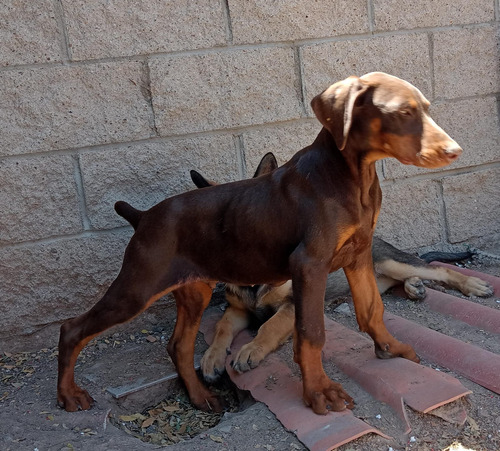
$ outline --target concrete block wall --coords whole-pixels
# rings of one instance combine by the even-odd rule
[[[133,231],[113,212],[113,204],[122,198],[143,209],[166,197],[192,188],[187,171],[195,167],[213,179],[226,182],[251,175],[264,152],[274,151],[281,163],[313,140],[320,128],[309,106],[311,98],[337,80],[375,70],[386,71],[416,84],[431,101],[433,117],[464,147],[465,153],[458,163],[441,171],[426,171],[386,160],[378,165],[385,199],[377,233],[402,249],[489,243],[499,237],[500,186],[499,67],[499,0],[325,0],[317,3],[309,0],[154,0],[37,0],[4,0],[0,6],[0,211],[0,351],[29,349],[56,344],[60,321],[89,309],[118,273],[125,245]],[[171,312],[167,301],[148,317],[152,321]]]

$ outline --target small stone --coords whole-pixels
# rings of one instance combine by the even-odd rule
[[[347,315],[351,315],[351,310],[348,304],[346,303],[342,303],[334,310],[337,312],[342,313]]]

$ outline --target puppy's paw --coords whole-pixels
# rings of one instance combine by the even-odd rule
[[[207,350],[201,360],[200,364],[202,372],[204,379],[208,382],[213,382],[220,378],[220,376],[224,373],[225,369],[225,364],[227,355],[230,354],[230,350],[227,350],[221,347],[211,345]]]
[[[250,342],[242,347],[237,355],[235,360],[231,364],[232,368],[237,372],[242,373],[254,368],[258,366],[261,361],[265,358],[268,353],[263,347],[258,345],[253,342]]]
[[[400,342],[394,339],[389,342],[383,343],[379,343],[375,342],[375,353],[378,358],[383,359],[387,359],[397,357],[401,357],[412,361],[416,363],[420,363],[420,359],[415,352],[413,348],[409,345]]]
[[[425,298],[426,294],[426,289],[422,281],[419,277],[410,277],[404,281],[404,287],[405,291],[410,299],[415,300],[421,300]]]
[[[223,411],[225,404],[224,400],[215,394],[205,389],[203,392],[199,394],[197,393],[190,396],[191,403],[197,408],[205,412],[215,413],[219,413]]]
[[[58,390],[58,406],[64,409],[69,412],[74,412],[80,410],[87,410],[91,408],[94,403],[94,399],[91,397],[87,391],[74,384],[70,389],[60,388]]]
[[[468,277],[466,281],[461,288],[462,293],[468,296],[475,295],[475,296],[488,297],[493,295],[494,291],[493,287],[488,282],[478,278],[474,277]]]
[[[328,383],[323,387],[312,389],[304,386],[304,401],[307,406],[311,407],[316,414],[324,415],[328,413],[328,411],[335,411],[339,412],[348,409],[354,409],[354,401],[352,397],[347,394],[340,384],[328,380]]]

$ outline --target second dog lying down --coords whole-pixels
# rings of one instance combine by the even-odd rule
[[[207,381],[214,381],[224,372],[226,358],[234,337],[242,330],[247,328],[253,317],[262,323],[255,338],[249,343],[243,346],[233,361],[232,366],[236,371],[243,372],[255,367],[271,352],[290,337],[293,331],[295,319],[291,280],[275,288],[268,285],[242,286],[226,284],[226,297],[229,304],[222,318],[217,324],[214,340],[201,361],[201,366],[204,377]],[[420,300],[425,297],[425,287],[421,279],[443,282],[451,287],[460,290],[464,295],[489,296],[493,294],[492,288],[486,281],[473,277],[469,277],[445,268],[428,265],[424,260],[400,250],[379,238],[373,237],[372,252],[378,288],[381,294],[396,284],[403,282],[405,291],[410,299]],[[342,279],[343,273],[338,271],[329,275],[326,292],[326,300],[348,293],[347,281]],[[254,177],[273,171],[278,165],[273,153],[268,153],[261,160]],[[208,187],[214,184],[195,171],[191,171],[191,178],[198,188]]]

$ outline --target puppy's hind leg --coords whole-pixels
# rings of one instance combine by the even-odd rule
[[[198,377],[194,368],[194,350],[196,337],[204,310],[208,306],[212,293],[212,286],[208,283],[199,281],[186,284],[173,291],[177,307],[177,320],[175,328],[167,347],[168,352],[177,368],[177,370],[185,385],[192,403],[200,410],[222,412],[222,405],[218,398],[204,386]]]
[[[154,294],[145,283],[140,281],[141,277],[131,277],[126,271],[122,271],[101,300],[89,311],[75,318],[69,319],[62,324],[60,331],[58,363],[58,374],[57,393],[58,405],[68,411],[85,410],[91,407],[93,400],[86,390],[80,388],[74,381],[74,367],[79,354],[85,345],[93,338],[112,326],[128,321],[139,314],[160,297],[161,293]]]
[[[391,287],[403,281],[405,291],[410,299],[415,300],[421,300],[425,298],[426,294],[425,286],[420,278],[425,272],[425,263],[423,262],[419,265],[413,265],[406,263],[402,263],[392,259],[386,259],[375,263],[375,269],[377,276],[377,285],[381,294]]]

